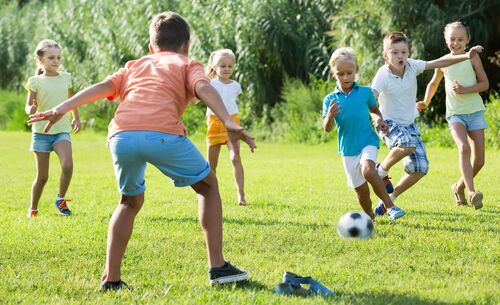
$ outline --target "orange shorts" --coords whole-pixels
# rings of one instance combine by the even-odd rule
[[[228,137],[227,132],[224,126],[220,120],[214,115],[210,115],[207,119],[207,127],[208,125],[206,139],[208,146],[210,146],[222,144],[226,144],[228,141]],[[233,120],[233,121],[240,125],[240,121],[236,113],[230,116]]]

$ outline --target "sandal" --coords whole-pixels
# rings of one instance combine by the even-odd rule
[[[477,191],[470,194],[469,195],[469,199],[471,203],[476,210],[479,209],[481,209],[483,206],[482,199],[483,201],[483,195],[481,192]]]
[[[459,193],[457,183],[456,183],[451,186],[451,189],[453,193],[456,206],[467,206],[467,204],[468,204],[464,193]]]

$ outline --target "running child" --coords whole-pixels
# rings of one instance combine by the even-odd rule
[[[418,110],[427,109],[443,77],[445,78],[446,104],[446,118],[449,124],[451,134],[458,148],[460,177],[451,187],[456,206],[467,205],[467,201],[464,191],[467,187],[469,201],[476,210],[482,207],[483,194],[476,190],[473,179],[485,164],[485,148],[484,129],[488,127],[484,115],[485,107],[482,99],[478,93],[487,90],[490,85],[479,56],[475,56],[469,60],[458,63],[445,68],[435,69],[433,77],[427,87],[424,100],[417,103]],[[468,26],[462,22],[454,22],[446,25],[444,31],[446,44],[452,55],[465,54],[465,50],[471,38]]]
[[[386,64],[379,69],[373,80],[371,87],[380,104],[380,110],[390,130],[385,134],[379,134],[390,149],[389,153],[377,167],[378,175],[383,178],[392,201],[420,180],[428,172],[429,164],[424,145],[420,137],[420,132],[414,119],[419,116],[416,105],[417,83],[417,75],[428,69],[441,68],[466,60],[473,57],[483,49],[479,46],[473,47],[468,53],[457,55],[447,55],[432,61],[415,60],[408,57],[410,53],[409,42],[405,34],[397,31],[387,34],[383,41],[383,54]],[[389,169],[403,159],[405,174],[393,188],[388,176]],[[381,200],[375,209],[377,215],[384,215],[387,208]]]
[[[358,85],[355,79],[358,69],[356,54],[352,48],[339,48],[333,52],[330,61],[331,72],[337,83],[335,90],[324,98],[323,105],[323,129],[327,132],[331,132],[334,120],[338,130],[338,152],[341,156],[347,178],[348,185],[355,190],[360,204],[363,209],[372,219],[376,217],[372,209],[372,205],[368,183],[372,186],[373,190],[386,206],[389,218],[393,220],[404,216],[405,212],[394,205],[390,199],[382,179],[378,176],[375,167],[380,140],[371,125],[370,116],[373,120],[377,129],[382,132],[387,132],[387,127],[377,106],[376,100],[370,88]]]
[[[73,118],[72,123],[69,114],[64,115],[48,132],[44,132],[44,123],[38,121],[32,125],[32,139],[30,149],[34,153],[37,173],[31,189],[30,205],[27,216],[30,218],[38,216],[38,204],[49,175],[49,161],[51,152],[55,151],[60,161],[62,169],[59,184],[59,189],[55,201],[55,205],[60,215],[65,216],[71,215],[71,211],[67,205],[68,201],[65,197],[71,181],[73,170],[72,149],[70,135],[71,130],[76,133],[80,130],[80,123],[76,108],[71,111]],[[25,109],[27,114],[31,115],[37,112],[42,112],[57,106],[68,98],[72,96],[71,74],[59,70],[61,63],[61,48],[55,41],[46,39],[39,42],[34,52],[37,68],[34,76],[29,78],[25,87],[28,92]]]

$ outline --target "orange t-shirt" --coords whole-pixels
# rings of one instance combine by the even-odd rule
[[[205,74],[202,64],[178,53],[172,52],[159,52],[126,63],[125,67],[105,79],[114,83],[115,89],[114,95],[108,97],[108,100],[121,99],[115,114],[108,127],[108,138],[119,132],[129,130],[148,130],[180,135],[185,135],[186,133],[181,117],[190,99],[195,97],[195,84],[199,81],[209,81]]]

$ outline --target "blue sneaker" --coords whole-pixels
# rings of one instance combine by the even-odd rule
[[[303,277],[295,274],[291,272],[285,272],[283,275],[283,282],[292,284],[292,285],[309,284],[309,289],[312,293],[317,294],[324,296],[330,296],[334,295],[334,292],[315,280],[310,277]]]
[[[387,213],[388,217],[392,220],[395,220],[406,215],[406,212],[394,205],[394,206],[390,207],[392,208],[387,209]]]
[[[55,205],[59,212],[61,216],[67,216],[71,215],[71,211],[66,204],[68,202],[72,200],[61,199],[55,201]]]
[[[374,210],[374,214],[377,216],[382,216],[386,214],[387,210],[383,202],[381,200],[377,205]]]
[[[393,185],[390,180],[391,178],[388,176],[384,176],[386,177],[381,177],[385,185],[387,192],[390,194],[394,192],[394,188]],[[377,170],[380,165],[380,164],[379,162],[376,166],[376,168]]]

